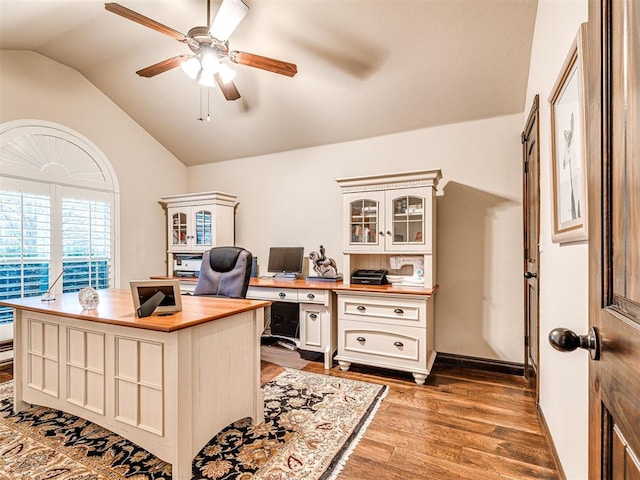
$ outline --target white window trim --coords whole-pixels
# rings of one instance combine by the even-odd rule
[[[87,191],[103,192],[112,196],[113,212],[113,233],[112,286],[120,285],[120,194],[118,180],[112,165],[102,151],[86,137],[63,125],[38,119],[24,119],[0,123],[0,185],[4,186],[17,183],[21,180],[59,186],[54,189],[60,191],[64,187],[75,187]],[[60,271],[51,273],[57,276]]]

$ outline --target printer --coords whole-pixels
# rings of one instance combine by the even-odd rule
[[[388,283],[386,276],[388,270],[356,270],[351,277],[351,284],[356,284],[384,285]]]
[[[186,254],[174,254],[173,267],[173,272],[176,277],[198,277],[201,268],[202,260],[202,255]]]

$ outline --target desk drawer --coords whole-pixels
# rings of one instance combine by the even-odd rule
[[[254,287],[250,286],[247,292],[247,298],[254,299],[258,299],[274,301],[279,301],[298,302],[298,290],[295,288],[289,288]]]
[[[340,359],[392,368],[413,369],[417,371],[426,368],[426,329],[401,326],[387,327],[377,324],[368,324],[361,322],[343,321],[340,326],[338,351]]]
[[[340,320],[349,320],[370,322],[394,325],[402,325],[426,328],[427,316],[427,299],[421,299],[385,296],[338,295],[338,313]]]
[[[298,302],[303,303],[311,303],[327,305],[330,291],[329,290],[313,289],[298,289]]]

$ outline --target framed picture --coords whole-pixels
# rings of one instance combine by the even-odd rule
[[[135,310],[140,317],[147,316],[154,314],[169,314],[181,311],[182,309],[179,280],[175,279],[169,280],[154,280],[130,281],[130,287]]]
[[[586,22],[578,31],[549,98],[551,115],[551,122],[553,210],[553,227],[552,242],[557,243],[567,243],[587,240],[587,199],[586,178],[585,115],[584,60],[586,33]]]

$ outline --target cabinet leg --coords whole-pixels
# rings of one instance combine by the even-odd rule
[[[339,360],[338,363],[341,370],[341,371],[345,371],[345,372],[349,370],[351,363],[351,362]]]
[[[416,384],[421,385],[422,385],[425,383],[427,376],[427,374],[417,373],[412,373],[413,376]]]
[[[332,367],[333,361],[333,357],[332,352],[325,352],[324,355],[324,369],[329,371]]]

